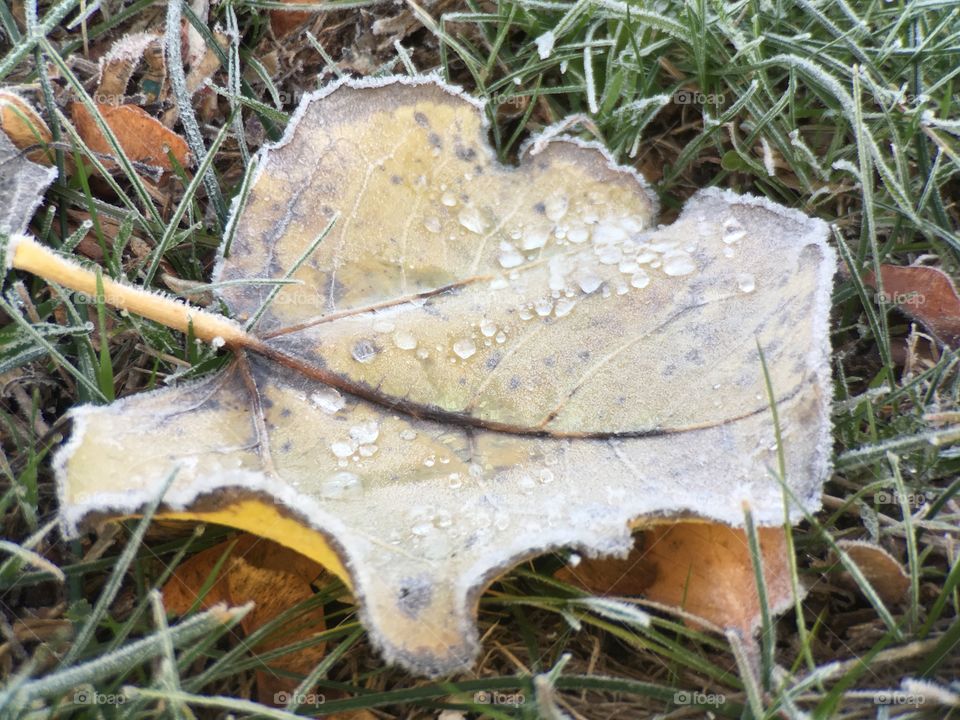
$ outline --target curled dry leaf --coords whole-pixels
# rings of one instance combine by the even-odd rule
[[[0,129],[4,132],[15,147],[21,150],[40,147],[32,150],[26,155],[29,160],[46,165],[52,165],[54,160],[52,151],[43,147],[52,142],[52,134],[44,121],[28,102],[13,92],[0,89]]]
[[[167,609],[177,614],[183,614],[195,606],[208,608],[220,603],[237,606],[253,600],[255,608],[240,621],[244,632],[249,635],[295,605],[310,598],[313,593],[310,585],[323,571],[319,564],[279,544],[245,533],[235,541],[224,542],[195,555],[179,566],[163,588],[163,596]],[[270,660],[266,669],[257,671],[258,696],[261,703],[272,704],[277,693],[294,691],[299,683],[272,671],[280,670],[303,676],[308,674],[324,656],[325,643],[318,643]],[[273,633],[251,649],[261,654],[306,638],[325,629],[323,608],[317,607],[294,618],[281,631]],[[216,580],[202,597],[200,593],[213,574],[214,569],[232,545],[232,550],[221,567]]]
[[[940,269],[923,266],[906,267],[884,264],[880,268],[883,290],[883,301],[894,304],[907,315],[923,324],[941,343],[955,348],[960,346],[960,298],[953,280]],[[877,288],[876,275],[871,271],[864,276],[864,282],[871,287]]]
[[[190,163],[189,149],[185,140],[135,105],[115,105],[97,103],[97,108],[116,137],[120,145],[130,160],[159,168],[169,172],[175,169],[168,156],[169,150],[180,166],[186,168]],[[78,133],[92,151],[109,155],[113,155],[113,149],[86,106],[80,102],[73,102],[70,106],[71,117]]]
[[[561,579],[597,593],[642,595],[655,602],[676,607],[717,627],[736,629],[747,637],[759,628],[762,617],[752,561],[745,531],[716,523],[689,521],[654,525],[644,530],[639,546],[623,559],[586,559],[575,567],[563,569],[556,574]],[[758,528],[768,606],[776,614],[791,606],[793,599],[783,528]]]
[[[156,494],[174,467],[178,474],[164,499],[168,511],[247,529],[311,556],[350,583],[373,641],[387,658],[420,673],[437,674],[468,666],[477,652],[476,605],[484,586],[515,563],[554,548],[575,546],[592,555],[622,553],[631,547],[630,525],[643,518],[690,515],[741,526],[746,499],[760,525],[782,525],[782,487],[770,474],[777,452],[758,345],[768,365],[783,431],[787,483],[807,510],[817,507],[829,456],[828,308],[835,263],[823,223],[756,198],[712,190],[694,196],[673,226],[655,228],[653,200],[637,174],[616,164],[598,148],[562,135],[530,146],[517,167],[502,166],[488,145],[481,106],[432,79],[398,79],[333,86],[305,99],[280,144],[261,153],[247,204],[236,211],[234,244],[215,272],[222,299],[238,318],[256,318],[272,287],[228,281],[293,275],[300,285],[283,285],[254,325],[256,342],[227,338],[239,351],[229,369],[198,382],[73,411],[74,435],[56,459],[63,525],[68,536],[90,512],[133,513]]]
[[[857,566],[883,601],[888,604],[898,603],[904,600],[910,585],[910,579],[901,563],[883,548],[878,545],[864,541],[841,540],[836,543]],[[857,583],[848,573],[843,572],[840,577],[842,582],[848,587],[857,588]]]

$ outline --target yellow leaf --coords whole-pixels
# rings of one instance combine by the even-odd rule
[[[631,546],[630,526],[646,518],[697,517],[741,527],[745,500],[759,525],[781,525],[783,488],[770,471],[779,461],[759,350],[768,365],[782,429],[786,482],[807,511],[816,508],[829,457],[828,311],[834,262],[825,224],[763,200],[710,189],[692,198],[673,226],[656,227],[654,203],[641,178],[593,146],[549,132],[523,150],[518,167],[500,165],[488,145],[481,107],[433,80],[400,78],[334,87],[307,98],[279,145],[262,153],[247,204],[236,211],[234,243],[214,274],[223,301],[253,335],[235,330],[226,341],[237,357],[225,371],[204,380],[73,412],[74,436],[57,458],[62,520],[69,535],[89,513],[134,514],[177,469],[160,517],[210,514],[306,554],[348,578],[373,641],[386,658],[428,675],[469,666],[479,647],[474,623],[478,597],[490,580],[525,558],[567,545],[595,554],[623,553]],[[288,276],[300,283],[279,286],[248,282]]]

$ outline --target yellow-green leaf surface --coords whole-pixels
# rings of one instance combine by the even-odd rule
[[[178,473],[165,499],[166,515],[226,522],[277,540],[325,563],[352,585],[371,636],[387,657],[421,673],[436,674],[468,666],[477,652],[476,601],[487,582],[520,560],[558,547],[575,546],[597,555],[629,550],[631,526],[667,517],[699,517],[741,526],[745,500],[761,525],[782,524],[783,506],[774,429],[758,346],[763,350],[777,401],[789,487],[808,509],[816,508],[829,457],[827,314],[834,262],[823,223],[765,201],[715,190],[698,193],[670,227],[656,227],[654,203],[640,178],[591,145],[549,134],[529,144],[516,168],[498,164],[487,143],[482,109],[456,91],[428,78],[394,80],[330,88],[306,99],[282,142],[258,156],[258,173],[245,206],[234,211],[235,237],[214,281],[284,278],[332,221],[333,228],[268,305],[252,329],[266,342],[260,355],[245,353],[224,372],[195,384],[135,396],[106,407],[74,410],[75,436],[57,458],[64,524],[69,533],[90,513],[133,513],[154,497],[173,468]],[[256,318],[273,286],[231,283],[222,290],[223,301],[239,319]]]

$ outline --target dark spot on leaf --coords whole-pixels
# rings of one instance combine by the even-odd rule
[[[442,141],[439,135],[435,133],[429,133],[428,139],[431,145],[432,146],[439,149],[442,149],[443,145]]]
[[[376,343],[368,339],[361,339],[354,344],[351,353],[353,358],[357,361],[363,363],[371,361],[380,351],[381,349]]]
[[[465,162],[469,162],[475,159],[476,155],[476,151],[472,148],[465,148],[461,146],[457,146],[455,152],[457,157],[461,160]]]
[[[580,360],[585,361],[589,359],[590,357],[590,351],[587,350],[583,350],[578,352],[578,356]]]
[[[502,358],[502,353],[498,352],[493,352],[485,361],[485,367],[490,370],[494,370],[500,362]]]
[[[292,443],[288,440],[281,445],[280,450],[283,453],[289,453],[292,448]]]
[[[404,580],[403,584],[398,592],[397,601],[398,608],[407,616],[415,619],[425,610],[429,607],[432,599],[432,588],[429,582],[422,578],[409,578]]]
[[[543,362],[545,366],[551,368],[556,365],[556,355],[552,355],[544,358]]]
[[[288,417],[292,415],[292,412],[290,408],[283,408],[280,412],[280,416],[284,418]]]
[[[509,387],[511,390],[515,390],[519,388],[522,384],[521,379],[517,376],[512,376],[509,382]]]
[[[403,182],[401,177],[397,175],[393,175],[391,178],[391,182],[395,185],[399,185]]]
[[[416,122],[420,125],[424,127],[429,127],[430,125],[429,121],[427,117],[424,113],[418,111],[414,113],[414,118]]]
[[[534,211],[541,215],[545,214],[545,204],[542,202],[537,202],[533,207]]]

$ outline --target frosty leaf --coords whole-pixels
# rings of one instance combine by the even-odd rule
[[[764,201],[711,190],[693,197],[673,226],[653,229],[653,204],[640,179],[595,148],[561,137],[532,144],[516,169],[499,165],[487,145],[480,110],[457,93],[431,80],[405,79],[356,87],[335,86],[306,100],[280,145],[262,154],[247,205],[234,213],[235,239],[214,281],[283,277],[295,266],[298,285],[232,284],[221,288],[224,301],[241,320],[252,319],[257,341],[226,340],[239,351],[236,362],[213,378],[74,412],[74,437],[57,459],[64,526],[69,534],[88,513],[134,513],[176,466],[177,478],[165,499],[170,517],[203,519],[243,528],[303,552],[343,577],[355,592],[364,622],[386,657],[421,673],[441,673],[469,665],[477,650],[475,603],[487,583],[519,560],[559,547],[576,546],[593,555],[625,553],[631,545],[630,527],[646,518],[696,516],[738,526],[747,500],[759,524],[778,525],[784,521],[777,452],[758,345],[770,370],[781,426],[787,485],[808,510],[816,507],[829,460],[827,315],[834,263],[824,224]],[[313,253],[306,252],[332,222],[334,228]]]
[[[0,209],[0,235],[11,235],[25,231],[47,188],[57,175],[56,168],[44,167],[35,163],[23,156],[4,131],[0,129],[0,195],[3,199]]]

